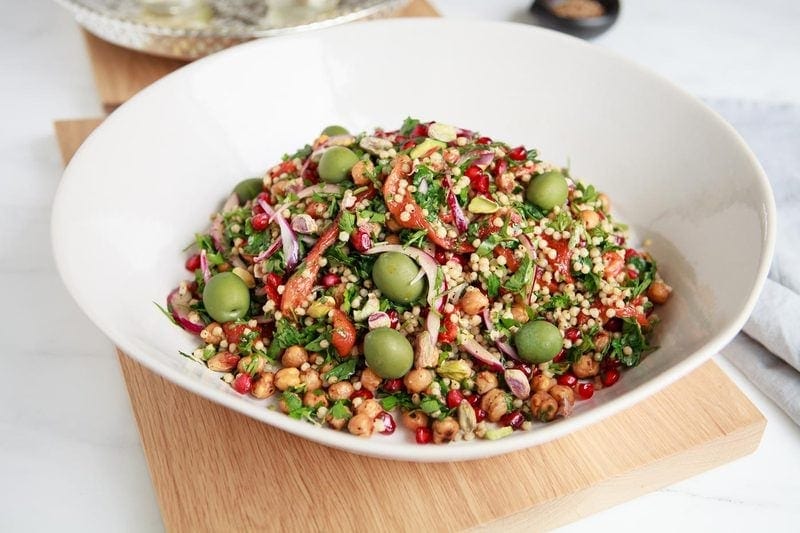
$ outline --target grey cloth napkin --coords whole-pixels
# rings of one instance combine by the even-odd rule
[[[743,331],[721,352],[760,389],[785,411],[800,426],[800,106],[788,104],[773,104],[727,100],[709,100],[708,104],[734,126],[758,157],[768,176],[776,199],[778,226],[775,255],[764,289]]]

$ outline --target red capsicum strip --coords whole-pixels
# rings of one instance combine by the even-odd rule
[[[410,192],[406,190],[402,200],[398,201],[395,198],[398,193],[401,181],[408,178],[411,174],[412,162],[408,156],[398,156],[392,169],[384,183],[382,192],[388,209],[394,219],[400,226],[408,229],[425,230],[430,241],[447,250],[459,253],[466,253],[474,251],[474,247],[467,243],[459,242],[455,239],[443,238],[438,236],[434,227],[422,213],[422,209],[416,202]],[[400,217],[403,212],[408,212],[409,219],[405,221]],[[412,207],[411,211],[406,211],[406,205]]]
[[[321,236],[307,255],[304,262],[287,281],[281,300],[281,312],[286,316],[295,316],[295,309],[305,303],[308,296],[316,283],[320,268],[319,260],[325,253],[337,240],[339,232],[338,216]]]

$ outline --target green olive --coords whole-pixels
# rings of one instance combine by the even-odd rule
[[[426,284],[423,278],[419,276],[420,270],[416,263],[409,257],[399,252],[387,252],[380,255],[373,266],[372,277],[375,284],[384,295],[395,303],[407,304],[415,301],[422,295]]]
[[[250,178],[240,182],[234,187],[233,192],[236,193],[239,199],[240,203],[243,203],[254,198],[263,191],[263,180],[260,178]]]
[[[516,346],[518,355],[524,360],[530,363],[537,364],[552,360],[561,350],[563,346],[563,340],[559,329],[554,325],[544,320],[535,320],[522,325],[516,333],[514,337],[514,342]]]
[[[330,137],[341,135],[346,135],[350,132],[345,128],[341,126],[337,125],[330,125],[323,129],[321,133],[322,135],[326,135]]]
[[[568,187],[565,177],[558,171],[552,170],[534,177],[531,181],[527,189],[526,198],[529,202],[543,209],[548,210],[552,209],[555,205],[561,205],[566,202],[568,193]]]
[[[250,293],[244,281],[232,272],[225,272],[214,275],[206,284],[202,296],[204,307],[213,320],[222,323],[244,318],[248,314],[250,303]]]
[[[330,183],[337,183],[346,179],[349,175],[351,169],[359,160],[358,156],[351,150],[342,146],[333,146],[324,152],[319,162],[318,171],[320,178],[324,181]]]
[[[382,327],[370,331],[364,338],[364,353],[367,365],[382,378],[391,379],[403,377],[412,367],[414,355],[412,346],[405,336],[396,330],[388,327]]]

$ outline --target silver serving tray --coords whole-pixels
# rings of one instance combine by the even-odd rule
[[[193,60],[251,39],[317,29],[359,20],[392,15],[407,4],[409,0],[340,0],[336,6],[324,11],[299,7],[269,11],[265,0],[204,0],[199,7],[178,15],[159,15],[143,7],[139,0],[55,0],[61,5],[71,11],[80,25],[99,38],[124,47],[164,57]]]

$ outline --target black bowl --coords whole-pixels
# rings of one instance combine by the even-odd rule
[[[552,7],[564,0],[535,0],[530,8],[531,13],[535,16],[537,24],[546,27],[586,39],[594,37],[604,32],[613,25],[619,14],[621,3],[617,0],[596,0],[604,7],[605,13],[601,16],[585,18],[566,18],[555,14]]]

